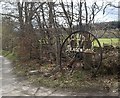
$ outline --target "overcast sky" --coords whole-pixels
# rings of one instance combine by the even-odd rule
[[[99,13],[95,18],[95,22],[102,22],[107,21],[105,22],[110,21],[117,21],[118,19],[118,9],[113,7],[108,6],[105,11],[105,13],[103,16],[103,11],[99,12]],[[103,1],[104,2],[106,3],[106,4],[110,2],[115,5],[118,5],[118,3],[120,0],[85,0],[87,1],[87,5],[90,6],[94,3],[92,2],[95,2],[96,1],[98,5],[101,5]],[[0,12],[2,12],[2,5],[0,1]],[[66,1],[69,2],[72,0],[63,0],[65,3]],[[73,0],[74,3],[80,0]],[[52,1],[57,1],[58,2],[62,0],[54,0]],[[19,0],[8,0],[10,1],[17,1]],[[29,1],[27,0],[22,0],[25,1]],[[49,0],[47,1],[51,1],[53,0]],[[35,1],[37,0],[32,0]],[[41,0],[44,1],[46,0]],[[7,1],[9,1],[7,0],[5,0]]]
[[[95,22],[102,22],[106,21],[104,22],[113,21],[117,21],[118,19],[118,8],[116,8],[108,6],[105,11],[105,13],[103,16],[103,11],[99,12],[98,14],[95,18]],[[120,5],[120,0],[85,0],[87,1],[87,5],[90,6],[94,3],[92,2],[97,2],[97,3],[100,7],[102,4],[103,1],[105,4],[111,3],[110,2],[114,5],[118,6],[118,1]],[[66,1],[69,2],[72,0],[63,0],[65,3]],[[74,2],[78,2],[80,0],[73,0]],[[56,1],[58,0],[53,0]]]
[[[96,17],[96,22],[103,21],[117,21],[118,19],[118,8],[116,8],[108,6],[105,11],[106,11],[104,15],[103,16],[103,11],[102,11],[99,13],[98,14]],[[119,0],[103,0],[105,3],[109,3],[110,2],[115,5],[118,6],[118,4]],[[95,1],[100,1],[97,3],[101,3],[102,0],[97,0]],[[94,1],[94,0],[93,0],[93,1]]]

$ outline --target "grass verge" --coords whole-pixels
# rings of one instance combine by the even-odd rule
[[[15,61],[17,59],[17,55],[15,53],[8,51],[2,50],[2,53],[1,54],[5,57],[12,61]]]

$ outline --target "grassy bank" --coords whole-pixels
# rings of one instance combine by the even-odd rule
[[[30,60],[22,61],[18,61],[14,62],[14,73],[19,76],[22,77],[27,77],[28,81],[29,81],[33,84],[39,87],[40,86],[44,86],[52,88],[57,88],[61,89],[70,90],[77,92],[81,91],[85,92],[90,91],[94,92],[94,91],[98,92],[99,91],[107,91],[106,88],[106,87],[110,89],[115,85],[115,90],[116,88],[117,80],[115,75],[99,75],[99,77],[95,78],[88,77],[86,78],[84,74],[85,73],[82,73],[80,69],[76,70],[75,71],[72,75],[68,76],[63,76],[62,77],[61,72],[58,71],[57,73],[50,76],[51,77],[46,77],[42,74],[44,74],[48,72],[55,67],[53,64],[49,64],[45,63],[46,64],[40,64],[37,59],[28,59]],[[17,56],[13,53],[7,51],[3,51],[2,53],[4,57],[5,56],[9,59],[15,61],[17,58]],[[37,70],[39,72],[34,73],[30,73],[30,71],[35,71]],[[109,65],[109,62],[108,63]]]
[[[95,92],[102,91],[107,91],[106,87],[110,89],[115,85],[116,88],[114,89],[117,89],[117,80],[115,75],[99,75],[99,76],[95,78],[87,77],[87,78],[83,75],[85,74],[80,71],[82,70],[76,70],[72,75],[66,76],[61,75],[61,72],[58,71],[56,74],[49,76],[51,77],[46,77],[42,74],[44,74],[50,71],[54,66],[52,67],[53,66],[49,64],[41,65],[35,61],[31,60],[32,61],[20,62],[16,62],[15,67],[14,65],[14,70],[15,74],[16,74],[21,77],[26,77],[30,83],[34,85],[40,87],[38,86],[43,86],[51,88],[58,88],[64,90],[68,90],[76,92],[82,92],[80,91],[86,92],[92,91],[91,92],[97,91]],[[30,73],[30,71],[35,71],[38,70],[39,72],[34,73]],[[41,73],[42,72],[44,73]]]

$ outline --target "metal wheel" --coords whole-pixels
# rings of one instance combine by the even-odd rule
[[[102,60],[102,49],[100,43],[96,37],[92,34],[90,32],[84,31],[78,31],[71,33],[64,41],[62,45],[61,44],[60,55],[60,67],[63,74],[68,75],[72,74],[75,70],[79,70],[83,72],[84,72],[85,77],[86,76],[92,76],[96,75],[96,73],[98,70],[101,64]]]

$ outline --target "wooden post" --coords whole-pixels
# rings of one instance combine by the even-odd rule
[[[90,35],[85,35],[85,41],[82,43],[84,44],[83,47],[84,51],[83,58],[84,64],[85,62],[84,67],[85,69],[89,69],[90,67],[91,65],[92,67],[92,54],[93,56],[91,48],[92,46],[92,42],[91,42],[89,37],[88,36]]]

